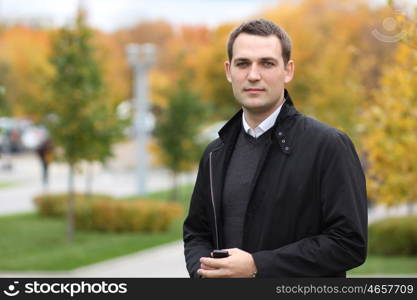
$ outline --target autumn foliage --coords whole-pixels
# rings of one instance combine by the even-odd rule
[[[305,0],[301,1],[284,1],[256,14],[252,18],[265,17],[283,26],[293,40],[293,57],[296,66],[295,77],[288,87],[297,106],[301,111],[340,129],[352,136],[366,170],[368,181],[370,199],[377,202],[391,204],[417,201],[417,159],[415,153],[417,149],[417,103],[416,48],[415,23],[388,5],[376,6],[365,0]],[[230,85],[225,79],[223,63],[226,59],[226,41],[231,30],[243,20],[213,28],[207,28],[203,26],[187,26],[175,27],[164,21],[146,22],[110,34],[95,30],[94,38],[97,46],[97,58],[103,70],[103,80],[110,103],[116,105],[130,98],[130,72],[126,63],[124,48],[129,43],[153,43],[158,47],[157,62],[151,73],[151,96],[155,112],[166,110],[178,91],[178,82],[187,77],[186,94],[197,95],[202,103],[214,108],[209,121],[228,119],[238,107],[233,97]],[[51,39],[54,29],[38,29],[25,26],[13,26],[0,29],[0,86],[6,86],[6,97],[0,97],[0,113],[37,118],[39,114],[37,108],[45,102],[44,80],[53,75],[49,61]],[[403,31],[408,33],[396,42],[388,42],[376,37],[375,31],[392,37]],[[391,17],[397,21],[395,30],[387,31],[384,25]]]
[[[368,187],[370,195],[374,200],[391,205],[395,204],[416,202],[417,198],[417,159],[416,155],[417,145],[417,51],[404,44],[398,48],[395,59],[394,64],[390,66],[386,66],[380,80],[381,88],[376,90],[372,101],[367,107],[363,114],[363,127],[362,141],[369,162],[368,177]]]

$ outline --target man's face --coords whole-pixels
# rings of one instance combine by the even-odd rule
[[[285,67],[283,59],[280,40],[274,34],[266,37],[241,33],[236,39],[233,46],[233,57],[231,61],[225,61],[225,70],[228,81],[232,83],[233,92],[236,99],[242,106],[244,110],[252,113],[259,114],[272,112],[281,105],[284,91],[284,84],[290,82],[293,76],[294,68],[294,63],[290,60]]]

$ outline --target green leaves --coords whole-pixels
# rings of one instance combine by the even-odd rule
[[[163,163],[175,173],[190,170],[195,164],[202,152],[202,146],[195,140],[203,121],[206,111],[205,107],[201,103],[200,99],[184,82],[180,80],[177,87],[167,92],[168,103],[167,107],[162,109],[157,116],[157,123],[154,134],[161,149],[162,159]]]
[[[55,70],[55,76],[51,82],[53,96],[50,102],[49,113],[55,115],[54,122],[48,122],[48,127],[52,135],[55,144],[62,148],[63,159],[71,164],[76,164],[83,160],[92,161],[103,161],[111,155],[111,146],[121,135],[121,127],[118,121],[115,108],[109,104],[103,81],[103,76],[100,64],[95,57],[95,49],[92,39],[94,33],[87,27],[82,13],[80,13],[74,26],[70,28],[64,28],[58,31],[52,42],[52,55],[50,60]]]

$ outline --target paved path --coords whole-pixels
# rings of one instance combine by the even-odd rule
[[[0,277],[120,277],[161,278],[165,277],[170,278],[174,278],[189,277],[185,265],[183,253],[183,244],[181,240],[173,243],[153,248],[100,263],[94,264],[67,272],[0,272]]]

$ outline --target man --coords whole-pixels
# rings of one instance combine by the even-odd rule
[[[228,43],[228,59],[225,63],[226,77],[232,85],[234,96],[243,108],[219,132],[219,138],[209,144],[202,157],[188,215],[184,223],[184,243],[187,268],[191,277],[346,277],[346,271],[363,263],[366,257],[367,241],[367,208],[365,178],[357,155],[350,139],[340,131],[303,115],[296,110],[284,85],[290,82],[294,73],[294,63],[291,59],[291,42],[284,30],[270,21],[261,19],[242,24],[231,33]],[[212,258],[213,249],[226,249],[230,256],[223,258]]]

